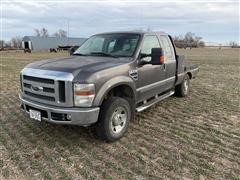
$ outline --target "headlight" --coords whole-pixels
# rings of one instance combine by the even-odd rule
[[[76,83],[75,85],[74,83],[74,102],[75,106],[84,107],[88,107],[92,106],[92,103],[94,99],[95,95],[95,88],[94,84],[80,84]]]

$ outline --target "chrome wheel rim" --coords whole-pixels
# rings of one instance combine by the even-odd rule
[[[126,124],[127,118],[127,112],[123,107],[120,107],[116,108],[112,115],[111,120],[111,129],[114,134],[119,134],[124,128]]]

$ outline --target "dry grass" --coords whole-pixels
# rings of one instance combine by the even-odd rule
[[[197,78],[192,81],[190,96],[186,98],[171,97],[143,112],[137,114],[137,119],[135,123],[131,123],[129,133],[119,141],[111,144],[105,143],[99,140],[86,128],[54,125],[43,122],[39,123],[29,119],[26,115],[22,114],[19,107],[18,93],[19,83],[19,72],[26,64],[40,59],[67,55],[59,53],[40,53],[24,54],[20,52],[1,52],[1,60],[0,64],[1,72],[1,93],[0,97],[1,105],[0,134],[0,179],[41,179],[161,179],[169,178],[224,179],[240,179],[240,108],[239,89],[240,85],[239,62],[239,49],[226,49],[222,50],[212,49],[195,49],[191,50],[181,50],[181,53],[185,54],[188,62],[199,64],[201,68]]]

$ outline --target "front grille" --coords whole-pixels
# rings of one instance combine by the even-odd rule
[[[27,76],[28,75],[23,75],[23,79],[31,81],[45,83],[50,84],[54,84],[54,80],[50,79],[41,78],[37,77]]]
[[[24,91],[24,93],[32,97],[33,97],[46,100],[51,101],[55,101],[55,99],[56,98],[47,96],[35,94],[27,91]]]
[[[65,82],[63,81],[59,81],[59,101],[61,102],[65,102]]]
[[[43,87],[43,92],[55,93],[53,92],[55,92],[55,89],[53,88]],[[26,88],[31,89],[32,85],[27,83],[23,83],[23,86]]]
[[[25,96],[31,99],[39,102],[44,103],[55,105],[64,105],[65,102],[66,104],[66,94],[65,81],[59,81],[52,79],[37,77],[27,75],[23,75],[22,78],[22,82],[23,92]]]

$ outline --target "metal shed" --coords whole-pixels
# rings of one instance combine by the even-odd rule
[[[59,46],[73,46],[77,45],[80,46],[86,39],[87,38],[83,38],[61,37],[44,37],[28,36],[24,36],[22,40],[22,46],[24,49],[37,50],[46,50],[52,48],[56,48]]]

